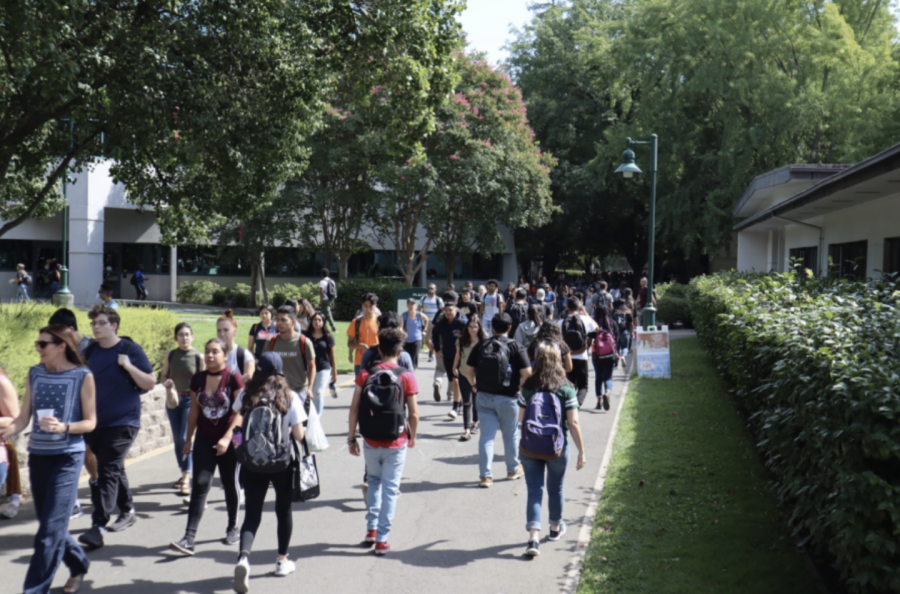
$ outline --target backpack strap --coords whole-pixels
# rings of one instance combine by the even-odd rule
[[[239,344],[237,347],[237,355],[236,357],[239,369],[239,371],[243,374],[244,367],[245,363],[246,353],[246,349]]]
[[[274,347],[278,337],[277,333],[276,335],[272,337],[269,343],[268,348],[269,346],[268,351],[270,352],[274,351]]]

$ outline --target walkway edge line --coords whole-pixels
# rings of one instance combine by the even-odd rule
[[[561,592],[565,594],[574,594],[579,584],[584,565],[584,561],[591,537],[593,521],[598,506],[598,502],[603,490],[612,453],[614,441],[617,434],[621,413],[628,395],[631,380],[637,358],[634,356],[626,371],[626,376],[622,390],[622,397],[620,398],[606,446],[604,454],[592,492],[590,500],[583,517],[574,553],[568,565],[563,586]]]

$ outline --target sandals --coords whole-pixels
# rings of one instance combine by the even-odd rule
[[[186,482],[181,486],[179,494],[183,496],[190,496],[191,494],[191,486],[190,482]]]
[[[471,435],[477,435],[478,433],[478,429],[477,425],[471,428],[469,432],[470,432]]]
[[[185,482],[184,477],[183,477],[179,479],[179,480],[172,484],[172,489],[179,490],[181,489]]]
[[[462,442],[469,441],[471,438],[471,432],[467,432],[459,437],[459,441],[464,441]]]
[[[84,574],[78,576],[70,577],[66,582],[62,590],[64,594],[76,594],[81,588],[83,581]]]

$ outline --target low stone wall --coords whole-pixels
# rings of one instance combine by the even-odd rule
[[[172,434],[167,415],[165,401],[165,390],[160,384],[141,396],[142,405],[141,428],[127,456],[129,460],[172,444]],[[28,471],[28,456],[27,447],[30,431],[30,427],[14,438],[18,457],[23,495],[30,496],[30,483]],[[6,495],[6,486],[2,485],[3,494]],[[86,475],[86,471],[82,470],[82,476]]]

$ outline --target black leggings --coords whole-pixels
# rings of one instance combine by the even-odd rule
[[[463,417],[464,429],[471,429],[474,424],[478,422],[478,413],[475,404],[477,394],[473,393],[472,386],[464,375],[460,374],[458,378],[461,397],[463,405]]]
[[[185,535],[190,539],[194,539],[206,504],[206,499],[209,493],[216,468],[218,467],[220,480],[224,489],[228,518],[227,530],[236,527],[238,508],[238,494],[236,482],[236,474],[237,462],[233,442],[222,456],[217,456],[213,443],[198,434],[194,440],[192,458],[193,467],[192,490]]]
[[[242,468],[240,475],[245,494],[245,508],[244,519],[241,531],[240,551],[239,556],[248,555],[252,549],[255,536],[261,521],[264,503],[270,481],[275,491],[275,511],[277,523],[278,555],[287,555],[292,533],[292,475],[291,468],[289,467],[282,472],[271,474],[260,474]]]
[[[422,346],[422,339],[414,342],[403,342],[403,349],[409,354],[411,358],[413,363],[414,369],[418,369],[418,362],[419,354],[421,350]]]

